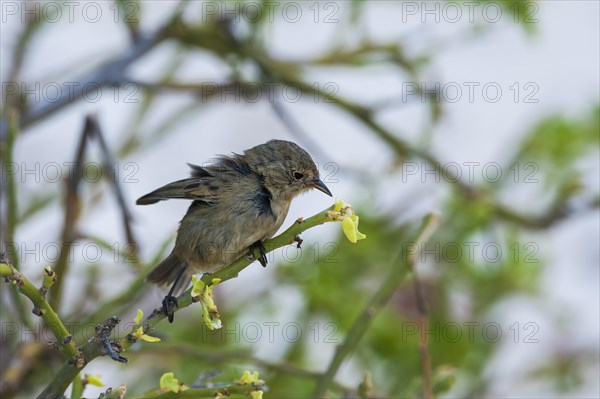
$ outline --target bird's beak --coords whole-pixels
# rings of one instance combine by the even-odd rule
[[[319,179],[314,179],[316,180],[309,181],[307,185],[320,191],[330,196],[332,196],[332,194],[326,185]]]

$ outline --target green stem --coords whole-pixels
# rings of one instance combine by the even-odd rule
[[[18,217],[18,205],[15,180],[15,174],[7,173],[6,186],[7,207],[6,222],[7,224],[6,239],[8,243],[13,243],[15,237],[15,233]],[[18,114],[14,111],[9,109],[7,113],[9,129],[5,148],[2,152],[3,163],[7,166],[11,166],[14,164],[13,155],[14,142],[18,134]],[[15,268],[19,270],[19,256],[15,249],[15,259],[11,259]]]
[[[12,174],[6,173],[6,200],[7,206],[6,213],[6,234],[5,241],[6,249],[13,252],[14,256],[10,259],[14,268],[20,270],[20,262],[19,245],[16,243],[15,238],[19,212],[18,207],[17,194],[15,178],[16,174]],[[7,116],[9,129],[6,142],[1,153],[2,162],[6,167],[14,165],[13,155],[14,143],[17,136],[19,128],[18,124],[19,116],[17,112],[12,109],[7,109]],[[33,324],[17,291],[11,290],[10,294],[20,319],[29,329],[33,329]]]
[[[309,229],[327,222],[338,221],[331,214],[335,207],[334,205],[305,220],[299,219],[280,235],[264,243],[267,253],[284,246],[291,244],[296,236]],[[37,399],[49,399],[62,395],[68,386],[82,369],[67,361],[59,370],[45,390],[39,395]],[[218,279],[223,282],[238,276],[239,272],[255,261],[244,255],[232,264],[217,272],[203,275],[202,280],[208,285],[213,285],[213,279]],[[117,344],[124,351],[130,347],[135,341],[132,337],[133,333],[142,325],[145,334],[149,332],[166,317],[161,308],[157,308],[148,316],[137,325],[132,328],[131,333],[120,340]],[[81,355],[86,364],[90,363],[94,358],[105,354],[96,342],[88,342],[80,347]],[[190,288],[177,298],[178,306],[175,311],[181,310],[193,303]],[[177,396],[181,398],[185,396]]]
[[[79,354],[70,334],[54,310],[50,305],[40,290],[33,285],[28,279],[11,265],[6,263],[0,263],[0,277],[7,278],[7,280],[14,284],[19,292],[31,300],[34,306],[34,313],[40,316],[44,321],[46,325],[53,333],[57,340],[57,345],[64,354],[69,357],[69,361],[79,358]]]
[[[71,393],[71,399],[81,399],[83,394],[84,388],[83,382],[79,375],[79,373],[73,381]]]
[[[336,374],[343,362],[354,350],[357,344],[368,328],[372,320],[387,303],[395,291],[406,275],[412,268],[419,250],[424,242],[429,238],[439,223],[439,216],[432,214],[427,216],[415,242],[417,250],[409,257],[408,261],[398,265],[398,259],[401,253],[395,256],[392,262],[392,268],[388,277],[380,287],[351,326],[343,343],[337,347],[334,356],[329,365],[326,371],[319,380],[311,398],[324,398],[328,389],[332,384]]]

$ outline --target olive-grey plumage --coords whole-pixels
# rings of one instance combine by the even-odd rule
[[[191,177],[168,184],[138,199],[137,205],[146,205],[169,199],[187,199],[193,201],[180,223],[174,248],[170,255],[148,274],[147,281],[163,285],[170,284],[183,277],[174,289],[183,288],[193,273],[218,271],[248,252],[250,247],[272,237],[285,221],[292,198],[306,191],[315,188],[331,196],[330,191],[320,179],[317,167],[308,153],[295,143],[279,140],[272,140],[247,150],[242,154],[218,157],[211,166],[203,167],[189,164],[192,169]]]

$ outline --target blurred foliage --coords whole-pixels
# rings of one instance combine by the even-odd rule
[[[529,161],[538,163],[540,170],[553,180],[555,185],[557,180],[562,184],[577,177],[579,165],[577,161],[585,155],[597,155],[595,154],[586,154],[589,149],[597,147],[600,142],[600,108],[596,107],[588,116],[579,120],[574,120],[558,115],[548,118],[538,125],[522,144],[518,157]]]
[[[463,395],[485,396],[488,382],[481,375],[502,343],[495,340],[493,330],[485,330],[495,308],[516,295],[539,296],[540,277],[547,261],[532,241],[532,230],[548,228],[574,214],[571,205],[578,195],[593,199],[588,205],[597,212],[598,192],[583,186],[583,162],[598,154],[600,108],[595,103],[589,115],[577,117],[550,115],[526,133],[511,162],[533,163],[544,176],[545,189],[553,197],[541,215],[528,215],[501,204],[499,197],[521,188],[507,177],[499,184],[470,186],[448,183],[448,194],[441,209],[442,224],[417,259],[417,270],[399,286],[387,306],[377,315],[345,364],[356,379],[351,386],[333,382],[329,388],[335,397],[422,397],[424,381],[418,331],[421,313],[414,290],[419,280],[427,304],[428,350],[431,359],[432,389],[437,396],[449,392],[459,378]],[[397,223],[397,216],[364,206],[357,211],[366,240],[351,245],[340,233],[327,243],[305,241],[301,250],[289,249],[300,256],[294,261],[280,262],[263,271],[273,278],[274,289],[255,293],[241,305],[214,290],[224,324],[222,331],[207,331],[197,305],[178,314],[175,325],[163,325],[152,333],[163,340],[155,344],[138,343],[127,353],[130,360],[122,379],[111,384],[127,383],[129,398],[157,387],[161,375],[172,370],[181,382],[195,387],[234,381],[247,369],[258,370],[269,386],[264,398],[309,398],[336,348],[392,268],[408,263],[415,221]],[[331,50],[313,59],[292,62],[275,58],[264,45],[271,26],[265,16],[252,23],[235,25],[229,20],[213,16],[202,23],[182,18],[188,3],[180,2],[175,13],[165,17],[166,25],[155,38],[156,44],[169,40],[177,44],[176,53],[153,83],[130,79],[143,88],[143,97],[118,147],[111,150],[119,161],[156,146],[189,116],[206,109],[206,98],[217,98],[215,93],[207,94],[201,85],[177,82],[177,72],[189,54],[196,50],[215,55],[230,69],[227,84],[250,82],[260,86],[273,80],[285,85],[293,82],[307,92],[311,87],[303,82],[306,67],[342,66],[359,68],[383,62],[416,79],[435,54],[406,55],[402,42],[393,37],[387,42],[361,41],[354,46],[333,44]],[[59,316],[73,324],[75,342],[84,343],[84,326],[137,309],[144,292],[144,275],[168,250],[172,237],[165,237],[164,245],[154,251],[150,259],[143,260],[124,250],[123,258],[135,262],[128,288],[108,299],[95,287],[103,265],[74,265],[79,270],[86,270],[83,297],[75,312]],[[3,358],[23,367],[16,370],[3,363],[2,388],[6,398],[33,394],[45,386],[61,362],[57,352],[10,337],[3,345]],[[329,104],[368,128],[369,133],[389,146],[399,160],[416,159],[435,160],[432,155],[409,145],[377,123],[376,109],[332,94]],[[8,230],[3,216],[3,237],[10,237],[25,223],[41,223],[43,214],[57,205],[64,193],[42,189],[17,207],[16,195],[19,188],[3,181],[2,191],[11,220]],[[302,336],[279,347],[276,361],[257,357],[253,340],[243,338],[243,328],[250,326],[248,319],[267,330],[264,322],[278,321],[278,335],[282,326],[292,321],[302,328]],[[555,382],[564,393],[577,387],[587,362],[580,352],[552,354],[544,367],[523,378]],[[152,113],[162,90],[192,93],[196,100],[167,116],[162,124],[148,128],[141,124]],[[141,40],[140,20],[151,3],[119,1],[118,8],[132,18],[122,19],[135,49]],[[33,37],[41,31],[39,22],[28,22],[15,46],[11,80],[17,81],[23,57]],[[532,14],[538,3],[504,0],[499,3],[530,33],[535,29]],[[108,181],[81,186],[80,205],[89,213],[93,213]],[[11,302],[1,301],[2,319],[29,322],[22,303],[11,290]],[[2,105],[3,120],[10,109],[20,114],[22,131],[36,120],[18,95]],[[369,2],[356,0],[343,10],[343,30],[359,24]],[[298,310],[284,317],[280,314],[281,290],[301,298]],[[110,249],[113,237],[79,231],[77,237]],[[2,162],[12,161],[14,130],[2,142]],[[422,106],[429,107],[432,124],[439,123],[444,104],[433,101]],[[503,254],[499,259],[482,256],[481,249],[490,241]],[[114,80],[122,85],[124,67],[112,72]],[[243,66],[251,62],[258,72],[249,74]],[[475,256],[470,255],[475,242]]]

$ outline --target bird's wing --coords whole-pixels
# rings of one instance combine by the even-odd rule
[[[194,177],[173,182],[139,198],[135,203],[139,205],[144,205],[153,204],[162,200],[173,199],[184,199],[201,201],[210,204],[216,201],[218,189],[216,186],[211,184],[210,179],[204,178]]]

